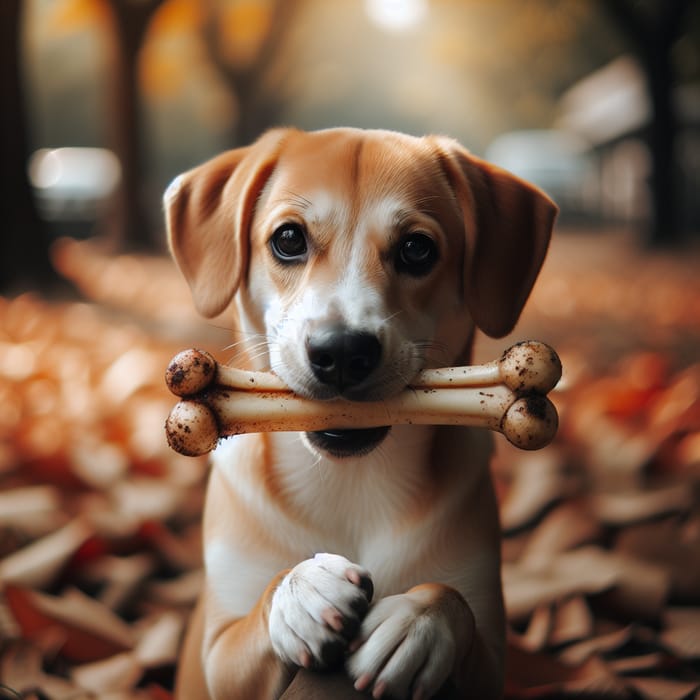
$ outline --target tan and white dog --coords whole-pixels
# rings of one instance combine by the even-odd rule
[[[252,369],[271,369],[302,396],[325,399],[377,400],[398,393],[423,368],[469,363],[475,327],[497,338],[513,329],[545,256],[557,207],[538,189],[470,155],[457,143],[444,137],[412,137],[392,132],[337,129],[309,133],[283,128],[268,132],[250,147],[229,151],[177,178],[164,195],[171,251],[190,285],[197,309],[208,318],[230,308],[237,329],[248,342],[245,364]],[[504,640],[497,507],[489,472],[491,437],[484,429],[424,426],[396,426],[370,429],[243,435],[223,441],[214,453],[204,519],[205,586],[186,644],[179,670],[177,697],[183,700],[274,698],[283,694],[299,667],[319,669],[343,664],[358,691],[367,690],[375,697],[426,698],[448,683],[459,697],[492,698],[502,695]]]

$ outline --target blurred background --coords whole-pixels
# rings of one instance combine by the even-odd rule
[[[116,248],[164,249],[159,197],[172,176],[223,149],[248,143],[267,128],[284,123],[313,129],[339,125],[391,128],[418,134],[437,132],[452,135],[473,151],[543,185],[562,206],[562,222],[595,226],[621,224],[637,229],[640,244],[667,245],[680,243],[700,230],[700,205],[696,196],[700,175],[700,14],[691,0],[654,1],[650,0],[536,0],[485,2],[462,0],[205,0],[7,0],[2,7],[3,180],[10,185],[1,197],[11,215],[6,217],[1,279],[7,284],[35,263],[37,248],[56,235],[111,236]]]
[[[270,126],[372,127],[451,135],[474,152],[543,187],[562,207],[549,256],[520,324],[511,338],[477,340],[476,360],[495,358],[509,342],[532,336],[551,343],[564,359],[564,380],[555,394],[562,425],[556,443],[535,455],[516,454],[500,441],[494,472],[502,508],[506,591],[511,635],[508,697],[568,697],[584,691],[596,697],[697,698],[700,677],[700,4],[691,0],[6,0],[0,2],[0,535],[0,697],[168,698],[179,639],[201,578],[199,526],[207,462],[178,457],[166,446],[161,425],[173,402],[161,379],[169,358],[179,349],[198,344],[225,362],[236,362],[226,317],[205,323],[195,315],[186,287],[166,254],[161,195],[172,177],[223,150],[249,143]]]

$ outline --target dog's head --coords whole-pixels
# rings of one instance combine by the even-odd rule
[[[422,368],[468,361],[474,325],[495,338],[506,334],[514,327],[543,261],[557,207],[540,191],[510,174],[472,156],[454,141],[440,137],[416,138],[392,132],[337,129],[309,133],[286,129],[270,131],[250,147],[230,151],[178,177],[164,195],[171,252],[191,287],[197,309],[205,316],[216,316],[235,300],[239,328],[255,347],[263,337],[265,361],[297,393],[316,398],[378,399],[399,392]]]

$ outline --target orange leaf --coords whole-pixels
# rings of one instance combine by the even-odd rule
[[[70,591],[59,598],[9,585],[5,591],[7,602],[12,613],[20,627],[24,637],[38,641],[47,636],[62,638],[61,651],[63,656],[72,661],[83,662],[95,661],[131,649],[134,644],[134,636],[129,626],[105,607],[77,591]]]

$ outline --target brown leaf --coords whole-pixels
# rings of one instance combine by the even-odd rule
[[[53,581],[77,550],[92,535],[92,528],[84,519],[76,519],[59,530],[38,540],[0,561],[0,584],[12,584],[35,587],[44,587]]]
[[[58,677],[46,674],[42,669],[42,658],[39,650],[26,641],[18,641],[11,643],[0,658],[0,678],[5,686],[23,697],[38,688],[47,696],[54,700],[89,700],[89,696],[73,683]]]
[[[563,663],[577,665],[582,663],[594,654],[601,654],[617,650],[629,642],[633,635],[633,627],[628,625],[610,632],[591,637],[568,647],[559,654],[559,657]]]
[[[121,653],[102,660],[74,667],[70,675],[78,685],[96,694],[100,697],[104,697],[107,692],[128,690],[134,687],[143,675],[143,667],[133,653]]]
[[[557,604],[554,615],[549,644],[555,646],[566,644],[583,639],[590,636],[593,630],[594,621],[590,610],[582,596],[575,596]]]
[[[538,453],[521,457],[514,472],[514,479],[500,507],[500,515],[502,527],[505,532],[516,530],[531,523],[548,507],[569,493],[569,481],[563,473],[561,456],[552,446]]]
[[[18,529],[31,536],[38,537],[44,535],[65,523],[66,517],[60,510],[61,505],[60,492],[57,488],[47,485],[9,489],[0,493],[0,527],[10,527]]]
[[[643,654],[638,654],[622,657],[608,661],[608,665],[615,673],[627,675],[637,673],[639,674],[651,672],[655,670],[663,670],[665,663],[667,659],[666,655],[658,651],[654,651]]]
[[[569,502],[561,505],[548,514],[534,530],[521,555],[520,563],[530,568],[536,568],[545,564],[555,556],[563,552],[578,546],[595,541],[601,534],[601,527],[592,516],[588,509],[578,502]]]
[[[85,662],[99,660],[133,648],[135,640],[134,633],[128,625],[104,606],[76,590],[70,590],[59,598],[12,586],[8,586],[5,593],[9,606],[25,637],[34,640],[40,640],[48,635],[59,640],[62,654],[71,661]]]
[[[107,556],[102,556],[81,570],[81,574],[87,581],[103,583],[103,587],[99,595],[99,600],[112,610],[118,610],[143,586],[147,578],[152,574],[156,567],[156,562],[154,556],[144,553],[127,557]]]
[[[671,653],[683,659],[700,659],[700,608],[668,608],[664,614],[664,629],[661,634],[660,641]]]
[[[684,523],[676,518],[644,523],[622,530],[615,541],[615,549],[624,554],[665,567],[670,577],[672,596],[684,601],[700,601],[700,518],[695,517]]]
[[[667,599],[670,586],[670,577],[663,568],[593,546],[587,546],[561,555],[542,567],[532,568],[519,564],[503,564],[504,595],[509,619],[518,620],[530,614],[537,606],[557,601],[575,594],[592,595],[605,593],[605,601],[620,614],[634,618],[657,619]]]
[[[693,495],[685,483],[677,483],[660,488],[644,490],[639,489],[622,492],[611,492],[599,493],[592,497],[591,502],[593,510],[600,520],[609,525],[620,526],[627,525],[672,513],[686,512],[693,506]]]
[[[530,618],[526,631],[521,635],[512,635],[517,637],[517,646],[525,651],[532,652],[541,651],[546,648],[549,638],[552,626],[552,607],[543,605],[535,609]]]
[[[198,569],[183,574],[177,578],[165,581],[153,581],[148,584],[147,591],[147,595],[154,600],[158,600],[167,605],[178,606],[190,606],[194,604],[204,585],[204,573],[203,569]]]
[[[170,612],[158,616],[152,621],[148,625],[141,635],[135,650],[135,655],[143,667],[152,668],[169,664],[174,664],[177,658],[180,643],[185,624],[184,615],[174,612]]]
[[[607,610],[624,619],[654,622],[658,620],[668,599],[671,585],[670,575],[664,567],[613,552],[606,552],[600,560],[600,565],[614,572],[616,580],[615,585],[598,597],[598,602],[604,604]]]
[[[567,665],[546,654],[528,652],[512,644],[508,644],[507,659],[506,697],[511,699],[520,698],[544,698],[566,693],[577,694],[585,693],[589,696],[600,697],[608,700],[625,699],[631,696],[622,682],[616,678],[599,658],[593,657],[578,665]]]
[[[540,567],[532,568],[518,564],[503,565],[503,578],[504,594],[508,619],[519,620],[527,616],[538,606],[549,604],[575,594],[588,594],[599,593],[613,587],[618,582],[618,572],[612,567],[607,565],[604,552],[596,547],[586,547],[572,552],[568,552]]]
[[[638,692],[644,700],[691,700],[696,697],[696,693],[700,687],[700,683],[693,681],[684,681],[667,678],[651,677],[641,677],[637,678],[631,677],[626,679],[626,682]]]

